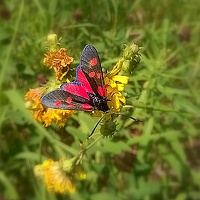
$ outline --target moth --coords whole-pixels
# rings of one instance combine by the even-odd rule
[[[43,105],[55,109],[70,110],[91,111],[98,110],[102,111],[107,114],[110,110],[107,103],[108,102],[105,83],[104,84],[104,79],[100,59],[98,53],[94,46],[89,44],[84,47],[80,59],[80,63],[76,70],[76,79],[69,83],[62,84],[60,88],[52,91],[44,95],[41,100]],[[105,114],[100,118],[100,119],[94,128],[92,132],[88,137],[92,135],[95,129]],[[129,117],[137,121],[141,121],[131,117]],[[126,117],[128,116],[122,115]]]

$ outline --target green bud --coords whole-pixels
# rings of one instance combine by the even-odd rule
[[[126,61],[127,60],[133,59],[135,56],[136,55],[138,54],[140,49],[139,46],[133,43],[134,44],[132,44],[128,46],[126,46],[125,50],[124,48],[123,57]]]
[[[62,167],[63,171],[67,172],[65,173],[70,173],[74,168],[74,166],[76,166],[77,159],[76,155],[75,157],[73,157],[69,159],[64,160],[62,164]]]
[[[139,52],[141,48],[137,45],[133,43],[133,44],[130,45],[125,47],[123,54],[123,60],[121,72],[119,73],[120,75],[125,73],[129,71],[130,72],[131,72],[136,68],[140,61],[140,56]]]
[[[129,60],[124,60],[122,64],[122,70],[123,72],[127,72],[129,70],[131,63],[131,61]]]
[[[108,136],[112,136],[116,130],[116,123],[111,120],[109,121],[105,121],[103,125],[101,126],[100,131],[103,136],[107,137]]]
[[[59,41],[56,34],[49,34],[47,37],[47,42],[46,40],[48,51],[51,52],[57,52],[60,48],[60,38]]]

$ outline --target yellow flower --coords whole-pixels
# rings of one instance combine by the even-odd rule
[[[57,109],[47,108],[46,112],[43,114],[43,118],[44,124],[45,126],[49,126],[50,125],[54,122],[60,126],[58,127],[63,127],[65,124],[66,123],[66,119],[70,118],[75,112],[76,111],[70,110],[61,110]]]
[[[68,65],[73,61],[73,57],[68,56],[67,54],[67,50],[64,48],[60,48],[60,38],[59,41],[56,34],[49,34],[47,37],[46,46],[48,50],[47,54],[43,55],[45,56],[43,62],[48,68],[53,68],[56,74],[56,80],[57,80],[61,81],[66,74],[67,74],[69,70],[69,66]]]
[[[60,110],[49,108],[44,107],[41,101],[42,96],[46,93],[47,88],[55,89],[55,85],[57,89],[57,83],[54,79],[53,82],[49,81],[47,85],[39,88],[31,89],[26,93],[25,98],[26,101],[25,106],[33,112],[34,119],[42,123],[46,126],[48,126],[55,122],[57,124],[62,128],[65,124],[67,119],[73,115],[75,111],[71,110]],[[69,66],[68,66],[73,60],[73,58],[67,55],[67,50],[64,48],[60,48],[60,44],[56,34],[49,34],[47,37],[47,46],[48,52],[49,53],[45,54],[44,60],[44,64],[48,67],[53,68],[56,74],[56,79],[61,85],[61,82],[60,82],[67,73],[69,70]]]
[[[73,57],[68,56],[67,54],[67,50],[65,48],[61,48],[56,52],[49,52],[46,54],[45,55],[43,62],[47,67],[52,68],[53,68],[56,74],[56,80],[57,80],[61,81],[66,74],[68,73],[69,69],[68,65],[72,62],[73,62]]]
[[[49,190],[52,191],[64,194],[67,192],[74,193],[75,191],[75,184],[74,186],[75,175],[79,175],[77,176],[81,179],[85,179],[86,175],[80,168],[75,165],[76,161],[77,161],[75,157],[74,158],[68,159],[61,159],[58,161],[54,161],[50,159],[45,161],[40,165],[36,165],[34,169],[34,172],[36,176],[43,180]]]
[[[30,89],[25,95],[26,104],[25,102],[26,109],[27,108],[31,110],[32,110],[34,118],[36,121],[43,122],[43,115],[45,112],[45,108],[42,104],[40,100],[42,96],[43,92],[43,88],[42,87],[38,87],[40,88]]]
[[[34,119],[39,122],[43,123],[45,126],[49,126],[50,125],[54,122],[60,127],[63,127],[65,124],[67,119],[73,115],[75,111],[71,110],[60,110],[49,108],[44,107],[42,103],[41,102],[41,97],[42,97],[44,92],[44,88],[42,87],[38,87],[40,88],[31,89],[26,93],[25,98],[26,102],[25,106],[33,112]]]
[[[126,104],[126,100],[121,91],[124,91],[124,88],[126,84],[128,84],[129,77],[120,75],[117,75],[121,72],[123,64],[124,59],[120,59],[116,65],[114,67],[110,73],[106,74],[104,74],[104,80],[106,88],[107,94],[107,103],[110,110],[114,112],[120,112],[121,108]],[[93,115],[96,116],[101,116],[103,112],[99,111],[93,111]],[[111,118],[110,112],[109,114],[108,112],[104,118],[106,120],[110,120]]]
[[[122,76],[122,74],[127,72],[128,71],[132,71],[138,64],[140,60],[139,50],[141,49],[139,46],[133,43],[129,46],[128,46],[124,49],[122,58],[121,58],[109,74],[105,74],[104,76],[104,80],[106,87],[107,91],[107,95],[108,105],[111,111],[115,112],[119,112],[123,106],[124,105],[126,104],[126,100],[122,93],[120,92],[124,91],[124,88],[127,83],[128,84],[129,77],[125,76]]]
[[[120,72],[122,65],[122,63],[120,59],[113,69],[109,74],[105,74],[104,76],[105,86],[106,84],[107,93],[108,105],[111,111],[115,112],[119,112],[121,110],[122,106],[126,104],[126,100],[121,91],[124,91],[124,86],[128,83],[129,77],[125,76],[118,75],[119,71]]]

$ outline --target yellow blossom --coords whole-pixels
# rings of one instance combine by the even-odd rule
[[[70,110],[61,110],[57,109],[47,108],[47,110],[44,114],[43,117],[44,125],[47,126],[51,125],[54,122],[60,126],[58,127],[63,127],[65,125],[66,121],[66,119],[70,118],[75,112],[76,111]]]
[[[127,83],[128,84],[129,77],[125,76],[122,76],[122,74],[127,72],[128,71],[132,71],[138,64],[140,60],[139,50],[141,49],[139,46],[133,43],[129,46],[127,46],[124,50],[122,58],[120,59],[119,60],[110,73],[104,75],[104,80],[106,87],[107,91],[107,95],[108,105],[111,111],[115,112],[119,112],[121,110],[122,106],[126,104],[126,100],[122,93],[120,92],[124,91],[124,88]]]
[[[129,77],[125,76],[121,76],[117,74],[120,72],[122,65],[122,63],[120,59],[117,64],[109,74],[105,74],[104,76],[105,86],[106,84],[107,93],[108,105],[111,111],[115,112],[119,112],[121,110],[122,106],[126,104],[126,100],[121,91],[124,91],[124,86],[128,83]]]
[[[68,56],[67,54],[67,50],[65,48],[61,48],[56,52],[49,52],[46,54],[45,55],[43,62],[47,67],[52,68],[53,68],[56,74],[56,80],[57,80],[61,81],[66,74],[68,73],[69,69],[68,65],[72,62],[73,62],[73,57]]]
[[[35,120],[41,122],[43,122],[43,115],[45,112],[45,108],[42,104],[40,100],[42,96],[43,92],[43,91],[42,87],[38,87],[40,88],[31,89],[25,94],[25,98],[26,102],[25,106],[29,109],[33,111],[33,115]]]
[[[121,58],[111,71],[110,73],[106,74],[104,74],[104,80],[106,88],[107,94],[107,103],[110,110],[114,112],[120,112],[121,108],[126,104],[126,100],[122,93],[120,92],[124,91],[124,88],[127,83],[128,83],[129,77],[120,75],[118,75],[122,69],[123,61]],[[93,111],[93,115],[96,116],[101,116],[103,112],[99,111]],[[110,120],[111,118],[111,116],[108,112],[104,118],[106,120]]]
[[[75,187],[74,183],[76,174],[80,179],[84,179],[87,175],[78,167],[75,164],[76,159],[72,158],[70,159],[61,159],[58,161],[54,161],[50,159],[45,161],[40,165],[36,165],[34,169],[34,171],[35,175],[41,179],[46,185],[49,190],[52,191],[64,194],[67,192],[74,193],[75,191]]]
[[[41,97],[43,96],[44,88],[40,87],[39,88],[31,89],[26,93],[25,98],[26,102],[25,106],[33,112],[33,116],[35,120],[42,123],[46,126],[48,126],[52,124],[54,121],[59,127],[63,127],[65,124],[67,119],[73,115],[75,111],[71,110],[58,110],[44,107],[42,103],[41,102]]]
[[[67,55],[67,50],[64,48],[60,48],[60,44],[56,34],[49,34],[47,37],[47,46],[48,52],[45,54],[44,61],[43,61],[46,66],[54,69],[56,76],[56,82],[54,79],[53,81],[49,81],[47,85],[39,88],[31,89],[26,93],[25,98],[26,101],[25,106],[33,112],[34,119],[42,123],[46,126],[48,126],[55,122],[57,124],[61,127],[65,125],[67,119],[73,115],[75,111],[71,110],[59,110],[50,108],[46,108],[41,102],[41,99],[48,87],[54,89],[55,89],[55,85],[57,88],[57,82],[62,83],[60,82],[67,73],[69,70],[69,66],[68,66],[73,60],[73,58]]]

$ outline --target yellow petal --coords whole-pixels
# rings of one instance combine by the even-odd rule
[[[111,77],[117,74],[121,71],[122,65],[122,60],[119,60],[117,64],[113,67],[112,71],[107,75],[110,77]]]
[[[126,84],[128,83],[129,77],[125,76],[115,75],[112,79],[112,80],[117,81],[121,83]]]
[[[110,81],[110,86],[113,88],[117,87],[117,85],[113,80],[111,83]]]
[[[82,180],[86,178],[86,173],[80,168],[76,166],[74,169],[74,172],[78,175],[81,180],[82,178]]]
[[[124,91],[124,84],[117,84],[117,87],[118,91]]]
[[[124,105],[126,102],[126,98],[120,93],[117,94],[117,95],[120,102],[122,102]]]

